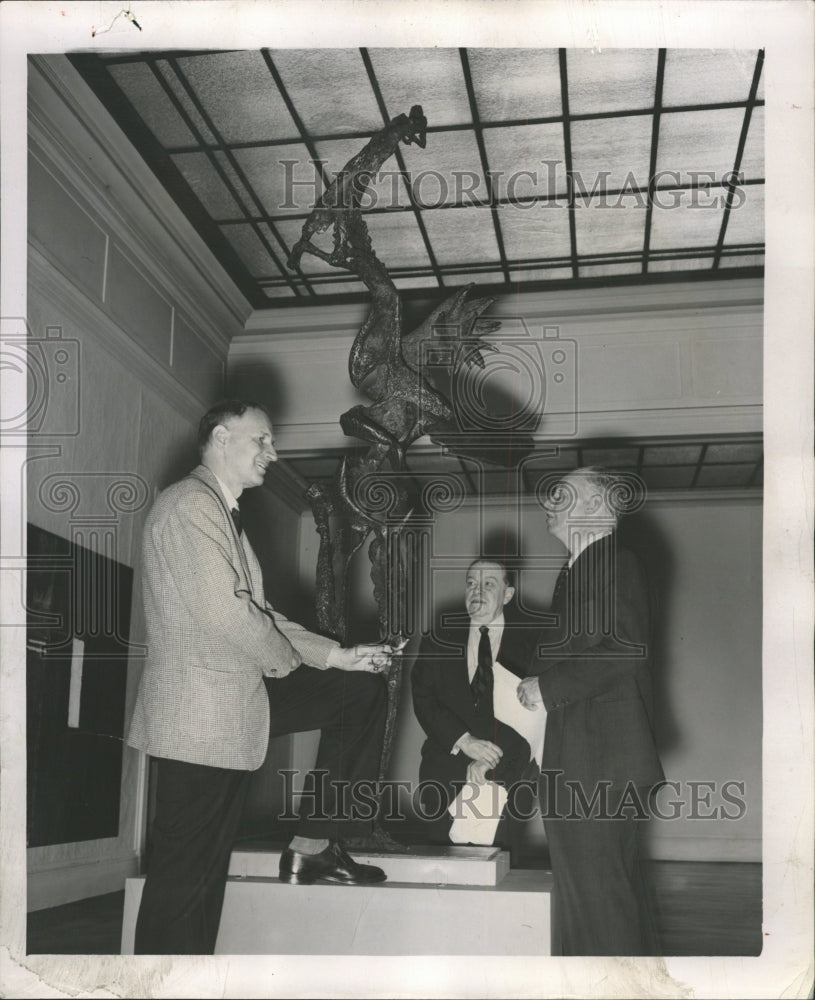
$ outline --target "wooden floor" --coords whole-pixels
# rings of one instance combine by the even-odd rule
[[[699,955],[747,956],[760,954],[762,944],[762,889],[760,864],[695,862],[652,862],[652,879],[663,954],[680,956]],[[27,948],[29,954],[119,954],[124,892],[117,892],[29,914]]]

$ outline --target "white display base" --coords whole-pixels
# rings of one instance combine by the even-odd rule
[[[295,885],[282,884],[277,878],[230,877],[227,886],[215,954],[464,955],[551,955],[551,872],[536,870],[513,870],[496,885],[411,884],[392,880],[375,886]],[[122,954],[132,954],[136,920],[144,878],[127,879],[122,936]]]
[[[452,846],[412,846],[399,853],[389,853],[350,851],[354,859],[361,864],[371,864],[382,868],[390,881],[413,884],[418,883],[441,885],[480,886],[495,886],[510,872],[510,853],[493,846]],[[232,852],[228,874],[236,877],[277,878],[281,850],[270,848],[268,841],[244,842]]]

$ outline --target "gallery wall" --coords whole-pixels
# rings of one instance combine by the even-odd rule
[[[197,464],[195,432],[200,413],[223,392],[225,361],[230,336],[242,326],[248,307],[219,270],[116,128],[106,124],[104,112],[69,73],[66,87],[59,60],[31,64],[30,79],[28,310],[29,347],[44,373],[42,421],[29,440],[20,515],[33,524],[134,568],[130,641],[137,646],[145,641],[137,550],[143,521],[156,492]],[[126,875],[136,873],[144,833],[146,802],[146,765],[142,755],[123,749],[118,836],[29,848],[28,909],[36,909],[121,888]],[[143,647],[133,651],[128,664],[125,727],[129,719],[143,660]]]

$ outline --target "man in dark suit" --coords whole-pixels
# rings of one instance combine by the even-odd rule
[[[437,817],[431,835],[435,839],[446,840],[451,821],[446,809],[466,781],[480,785],[489,780],[507,786],[518,780],[531,761],[530,743],[511,727],[496,718],[493,709],[493,664],[499,664],[519,678],[525,676],[534,650],[537,633],[534,627],[524,627],[519,615],[504,612],[515,592],[503,563],[489,559],[478,559],[468,568],[465,581],[465,604],[470,623],[456,628],[440,627],[423,641],[411,675],[414,711],[427,737],[421,751],[420,777],[424,817]]]
[[[650,788],[663,779],[653,732],[652,683],[650,673],[651,633],[650,592],[643,566],[635,554],[617,543],[616,530],[621,481],[601,470],[587,467],[568,474],[549,493],[544,504],[548,531],[566,547],[570,556],[557,581],[551,610],[558,616],[559,625],[541,634],[535,660],[517,692],[521,703],[531,709],[544,705],[548,713],[539,793],[554,877],[555,908],[564,955],[656,955],[658,948],[650,907],[641,841]]]
[[[286,619],[265,600],[260,565],[242,528],[237,500],[244,489],[262,485],[268,464],[277,460],[269,416],[261,406],[227,399],[204,414],[199,427],[200,466],[161,493],[146,520],[141,551],[148,652],[129,732],[129,743],[157,759],[157,785],[153,845],[136,928],[135,953],[204,954],[214,951],[233,840],[238,828],[250,774],[263,763],[270,735],[322,729],[316,768],[329,772],[323,785],[313,772],[306,781],[306,798],[315,809],[302,810],[297,835],[280,859],[280,880],[293,884],[320,881],[365,885],[385,879],[382,869],[354,862],[337,841],[342,828],[332,782],[375,779],[384,727],[385,690],[381,677],[370,676],[388,668],[393,650],[384,644],[345,648]]]

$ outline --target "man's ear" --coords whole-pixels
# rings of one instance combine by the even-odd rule
[[[211,439],[216,442],[219,446],[223,447],[229,430],[223,425],[219,423],[213,430],[211,434]]]
[[[594,493],[585,501],[585,507],[588,514],[595,514],[599,510],[603,502],[603,497],[598,493]]]
[[[505,605],[512,599],[515,593],[515,588],[511,586],[507,586],[505,591],[503,603]]]

